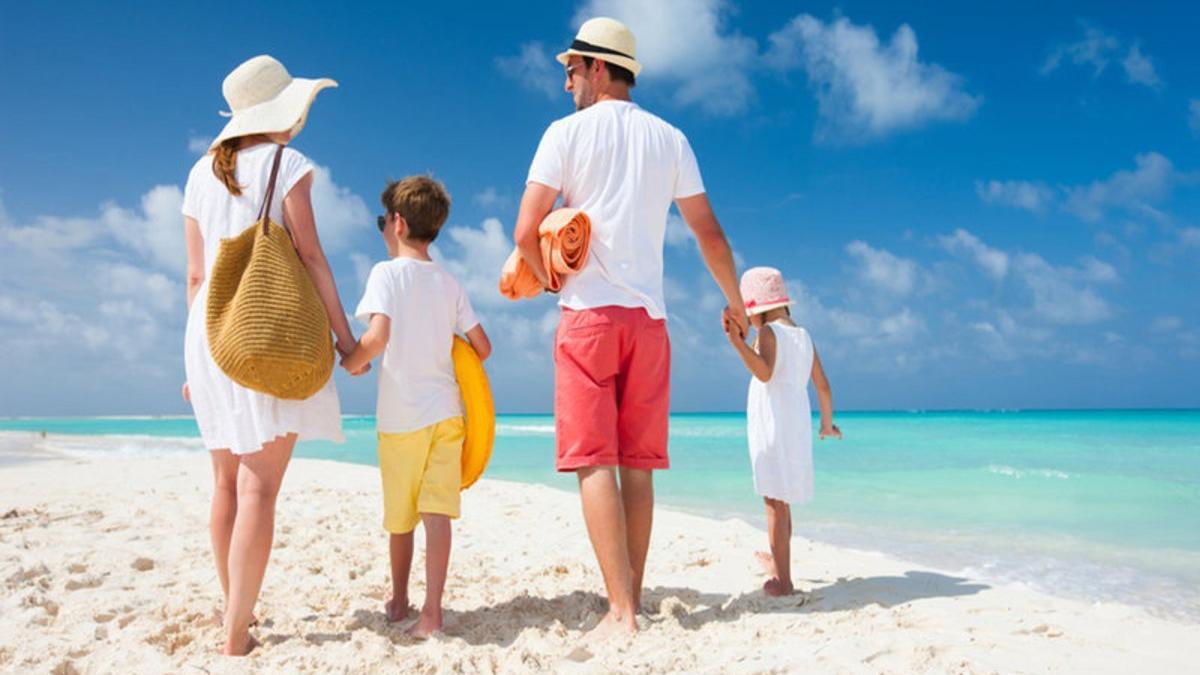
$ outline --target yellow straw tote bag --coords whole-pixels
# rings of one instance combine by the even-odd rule
[[[286,229],[270,219],[270,207],[283,148],[281,144],[275,154],[265,198],[256,222],[238,235],[221,241],[208,286],[206,313],[209,346],[214,361],[233,381],[247,388],[284,399],[306,399],[320,390],[330,378],[334,364],[334,353],[330,327],[325,309]]]

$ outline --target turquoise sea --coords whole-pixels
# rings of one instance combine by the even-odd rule
[[[816,500],[793,513],[797,534],[843,546],[884,552],[916,562],[1000,582],[1018,582],[1061,595],[1144,605],[1163,615],[1200,620],[1200,411],[1150,411],[872,412],[839,414],[838,421],[846,439],[815,442]],[[743,414],[678,414],[671,419],[671,470],[657,474],[658,503],[719,518],[737,517],[762,526],[762,505],[752,491]],[[202,452],[192,418],[148,418],[0,419],[0,430],[48,431],[48,442],[64,452],[88,456],[134,456]],[[501,415],[488,477],[574,489],[574,477],[553,472],[553,417],[537,415]],[[301,443],[296,456],[375,464],[373,417],[347,416],[345,444]],[[804,578],[802,557],[796,561],[798,575]]]

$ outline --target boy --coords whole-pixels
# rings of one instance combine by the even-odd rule
[[[425,526],[427,594],[418,620],[407,632],[421,640],[442,629],[441,603],[451,545],[450,519],[459,517],[461,452],[464,436],[463,413],[451,356],[453,334],[462,332],[482,359],[486,359],[492,347],[462,288],[450,274],[430,258],[428,250],[448,216],[451,200],[442,184],[424,175],[389,183],[380,198],[387,213],[378,220],[390,259],[373,267],[355,316],[369,327],[341,365],[354,374],[362,373],[375,356],[383,354],[378,376],[377,423],[379,461],[384,493],[384,527],[390,534],[389,550],[393,584],[392,598],[384,606],[390,623],[408,617],[408,581],[413,555],[413,531],[419,521]]]

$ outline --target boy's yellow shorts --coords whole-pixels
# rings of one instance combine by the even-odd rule
[[[446,515],[457,519],[460,513],[461,453],[465,433],[463,417],[453,417],[415,431],[402,433],[378,433],[378,451],[383,490],[384,510],[384,528],[391,534],[404,534],[414,530],[422,513]]]

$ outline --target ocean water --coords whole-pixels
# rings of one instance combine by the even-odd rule
[[[995,412],[883,412],[838,414],[844,440],[814,441],[816,499],[792,514],[797,534],[839,545],[880,552],[998,582],[1017,582],[1054,593],[1098,601],[1118,601],[1145,606],[1162,615],[1200,621],[1200,411],[999,411]],[[718,518],[739,518],[763,526],[762,502],[753,494],[742,414],[684,414],[671,416],[671,469],[655,476],[659,503]],[[0,419],[0,430],[48,431],[50,444],[67,453],[84,456],[139,456],[203,452],[192,418],[127,418]],[[554,432],[552,416],[502,415],[497,419],[497,442],[486,477],[574,489],[574,477],[553,472]],[[374,418],[348,415],[344,423],[346,444],[300,443],[295,455],[374,465]],[[796,574],[804,578],[802,557],[796,560]]]

